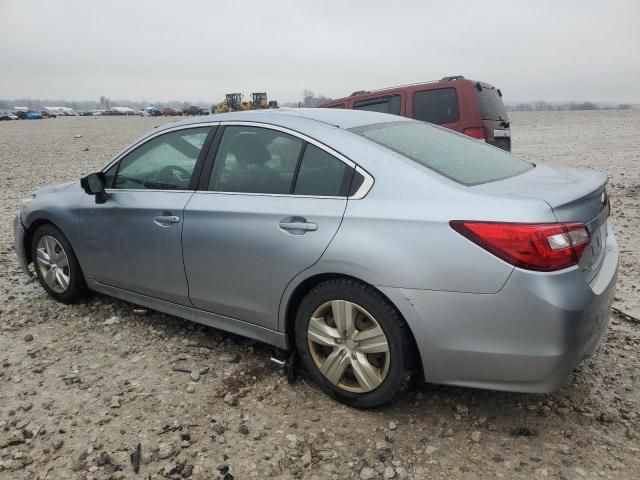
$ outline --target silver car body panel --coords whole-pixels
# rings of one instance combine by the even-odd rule
[[[183,248],[184,263],[188,281],[190,297],[194,307],[243,320],[276,330],[278,324],[277,313],[282,293],[292,278],[318,261],[339,228],[347,202],[346,198],[318,198],[283,196],[239,195],[211,192],[196,192],[184,212]],[[279,223],[287,220],[316,225],[316,230],[284,230]]]
[[[607,179],[602,174],[539,166],[522,175],[473,187],[463,186],[345,129],[370,123],[414,121],[372,112],[323,109],[242,112],[194,118],[158,127],[116,155],[105,169],[144,141],[175,129],[234,123],[253,124],[283,130],[304,138],[358,169],[366,180],[352,198],[198,192],[109,191],[109,202],[133,209],[122,225],[113,213],[106,223],[97,218],[79,227],[79,219],[91,211],[104,211],[75,182],[41,189],[15,220],[16,250],[24,265],[30,260],[26,242],[34,224],[51,221],[67,235],[92,290],[286,348],[290,299],[302,283],[319,275],[337,274],[357,278],[378,288],[403,314],[416,340],[427,381],[510,390],[538,392],[555,389],[580,359],[594,350],[604,333],[617,273],[618,249],[603,206],[596,204]],[[552,223],[559,221],[585,221],[601,249],[592,253],[588,263],[550,274],[516,269],[449,228],[452,219],[507,222]],[[295,235],[280,228],[284,219],[318,226]],[[171,227],[154,224],[153,215],[168,213],[180,218]],[[113,280],[115,266],[123,269],[122,279]],[[160,275],[152,288],[145,282]]]
[[[83,272],[86,276],[104,284],[146,295],[159,297],[171,302],[191,306],[181,251],[181,242],[184,208],[194,192],[188,191],[109,190],[109,200],[102,204],[96,204],[93,197],[84,194],[79,207],[79,245],[84,254]],[[164,217],[175,217],[176,222],[160,222],[156,219]]]

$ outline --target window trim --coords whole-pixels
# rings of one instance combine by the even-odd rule
[[[196,189],[196,193],[223,195],[269,196],[276,197],[309,198],[326,199],[341,199],[358,200],[363,198],[367,195],[374,183],[374,178],[365,170],[350,159],[322,143],[306,135],[294,130],[282,126],[259,122],[251,121],[230,121],[219,122],[219,126],[224,128],[219,128],[216,133],[221,131],[220,136],[216,135],[215,147],[209,149],[205,166],[202,171],[203,175]],[[350,196],[334,196],[302,195],[290,193],[282,194],[247,192],[234,192],[212,191],[208,190],[204,187],[202,179],[212,172],[216,154],[219,147],[222,134],[226,126],[243,126],[269,129],[285,133],[313,145],[329,154],[345,164],[352,169],[360,173],[364,177],[364,181],[358,190]]]
[[[182,125],[164,129],[142,138],[119,153],[111,160],[104,165],[100,171],[104,173],[130,153],[150,141],[160,136],[180,130],[202,128],[210,127],[210,129],[196,161],[188,189],[184,190],[164,189],[124,189],[108,188],[104,190],[107,192],[158,192],[173,193],[178,192],[182,193],[187,192],[194,192],[197,188],[198,181],[203,169],[214,136],[218,129],[220,122],[202,122]],[[120,167],[119,164],[116,169],[116,178]]]

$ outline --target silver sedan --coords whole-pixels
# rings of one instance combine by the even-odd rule
[[[116,155],[102,170],[77,181],[40,188],[15,218],[16,251],[27,273],[31,263],[43,288],[58,301],[72,302],[91,290],[258,340],[298,354],[306,371],[324,391],[342,402],[359,407],[374,407],[388,402],[408,388],[414,380],[521,392],[548,392],[562,385],[570,371],[597,347],[606,330],[618,267],[618,247],[610,226],[605,174],[533,164],[486,144],[422,122],[377,113],[328,109],[294,109],[234,113],[190,119],[158,127]]]

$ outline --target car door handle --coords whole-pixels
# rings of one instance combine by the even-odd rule
[[[173,215],[159,215],[154,217],[154,221],[159,224],[164,224],[177,223],[180,221],[180,217]]]
[[[306,219],[300,218],[290,219],[286,219],[280,222],[279,225],[280,228],[293,234],[301,234],[307,231],[314,231],[318,230],[318,225],[314,223],[307,222]]]

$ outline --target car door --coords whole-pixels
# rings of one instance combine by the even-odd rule
[[[276,330],[278,306],[283,292],[293,277],[316,262],[329,244],[340,226],[347,202],[347,194],[354,174],[353,165],[340,160],[317,144],[286,130],[242,124],[226,124],[217,134],[210,158],[203,172],[199,187],[184,210],[183,252],[191,302],[195,307],[218,314],[242,320]]]
[[[189,306],[187,283],[182,258],[181,238],[184,208],[195,189],[195,184],[206,154],[205,149],[212,126],[197,127],[179,128],[154,136],[126,154],[106,171],[107,201],[98,205],[92,196],[83,197],[79,211],[79,230],[82,247],[88,254],[90,271],[84,274],[100,283]]]

